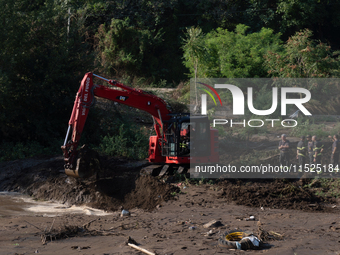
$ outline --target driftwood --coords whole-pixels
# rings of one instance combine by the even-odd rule
[[[129,243],[128,244],[129,246],[142,252],[149,255],[156,255],[155,253],[148,251],[147,250],[137,246],[137,245]]]
[[[42,231],[42,229],[40,229],[40,228],[25,220],[25,222],[33,226],[39,230]]]
[[[48,241],[64,239],[71,237],[78,236],[84,236],[88,235],[93,236],[112,236],[110,235],[116,236],[125,235],[119,232],[118,233],[113,231],[112,228],[108,230],[90,230],[88,229],[91,223],[97,220],[97,219],[92,220],[84,224],[79,226],[71,225],[66,225],[57,229],[53,228],[55,222],[55,218],[50,227],[46,227],[45,230],[42,229],[26,221],[29,224],[41,231],[40,235],[42,244],[46,244],[47,242]]]
[[[91,220],[91,221],[87,223],[82,226],[84,228],[88,228],[92,222],[96,221],[98,219],[93,219],[95,220]]]

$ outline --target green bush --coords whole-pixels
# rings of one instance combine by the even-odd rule
[[[324,130],[325,128],[324,124],[313,124],[309,122],[311,121],[307,119],[307,120],[303,122],[298,120],[299,123],[298,124],[296,127],[292,128],[292,132],[289,134],[292,136],[301,137],[299,136],[315,135],[319,138],[324,138],[328,137],[329,133],[328,131]]]
[[[242,78],[267,77],[268,75],[263,65],[265,61],[264,55],[268,52],[280,52],[282,49],[282,42],[279,38],[280,34],[275,34],[273,30],[267,28],[263,28],[258,32],[247,32],[250,30],[248,26],[239,23],[235,28],[235,32],[220,28],[215,29],[204,35],[199,28],[192,28],[187,31],[187,39],[183,40],[184,60],[184,64],[190,71],[190,77],[195,77],[195,73],[199,78],[208,77],[220,78],[224,77],[231,78]]]
[[[0,161],[6,161],[18,159],[22,159],[31,157],[36,156],[41,156],[55,154],[61,154],[60,145],[63,143],[60,141],[56,141],[52,144],[48,146],[44,146],[38,142],[34,141],[32,142],[28,142],[24,143],[20,142],[15,143],[11,142],[5,142],[0,145]]]
[[[141,130],[135,127],[124,124],[121,124],[118,134],[112,135],[108,135],[104,136],[100,145],[98,149],[103,153],[110,156],[121,156],[130,158],[135,159],[145,159],[148,155],[148,138],[146,134],[145,130]]]

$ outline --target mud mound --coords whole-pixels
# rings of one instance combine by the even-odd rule
[[[156,179],[147,175],[146,177],[140,177],[136,182],[136,188],[130,193],[125,196],[125,202],[124,207],[130,209],[136,207],[149,211],[153,209],[164,201],[168,201],[174,197],[170,194],[179,190],[177,187],[167,184],[163,183]]]
[[[279,180],[254,181],[242,180],[222,181],[219,185],[224,188],[220,198],[226,199],[239,205],[243,205],[255,207],[266,207],[282,209],[297,209],[306,211],[327,210],[323,205],[324,202],[335,202],[333,201],[326,201],[326,199],[315,195],[309,190],[301,187],[299,182]]]
[[[104,179],[97,181],[80,181],[71,177],[58,178],[51,178],[46,180],[44,184],[40,183],[36,183],[28,187],[26,192],[38,199],[53,200],[68,204],[85,204],[100,209],[111,211],[119,210],[122,206],[126,209],[139,208],[149,211],[153,210],[158,205],[173,198],[171,193],[179,189],[169,184],[162,183],[158,180],[148,176],[148,177],[131,178],[121,178],[117,177]]]
[[[134,167],[132,163],[121,159],[108,159],[104,160],[104,172],[109,175],[97,180],[93,177],[90,179],[79,179],[65,176],[63,169],[63,158],[56,158],[53,160],[44,160],[39,164],[26,167],[14,167],[13,163],[10,163],[8,169],[1,170],[0,183],[0,190],[16,191],[30,195],[37,199],[55,201],[70,205],[86,205],[100,209],[111,211],[119,210],[122,206],[127,209],[131,209],[137,207],[150,211],[163,202],[173,198],[174,197],[170,194],[178,189],[170,184],[163,183],[158,180],[151,177],[139,177],[139,173],[140,167]]]
[[[16,162],[10,162],[1,169],[0,180],[0,191],[16,191],[30,195],[38,199],[55,201],[70,205],[87,205],[92,207],[109,211],[119,210],[122,206],[127,209],[140,208],[148,211],[152,210],[158,205],[173,198],[172,193],[177,192],[178,188],[172,185],[164,183],[157,179],[149,176],[139,177],[140,166],[125,159],[105,159],[102,171],[107,174],[98,180],[94,178],[85,180],[65,176],[63,169],[63,159],[61,158],[45,159],[39,162],[35,160],[32,164],[24,164],[20,161]],[[218,197],[228,202],[255,207],[262,207],[293,209],[308,211],[327,211],[327,204],[334,203],[331,198],[316,196],[313,190],[304,187],[301,182],[278,179],[274,180],[267,179],[263,180],[244,180],[231,179],[221,181],[217,184],[224,190]]]

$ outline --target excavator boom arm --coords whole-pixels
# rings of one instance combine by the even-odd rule
[[[163,121],[169,120],[170,118],[169,114],[171,113],[168,109],[165,101],[157,96],[149,94],[141,90],[128,87],[123,84],[116,81],[107,79],[89,72],[85,74],[77,93],[69,123],[69,125],[65,140],[62,149],[64,154],[65,168],[72,168],[76,157],[78,144],[89,112],[90,107],[94,104],[95,96],[103,98],[145,111],[151,114],[154,119],[154,125],[157,137],[157,138],[161,138],[161,130],[163,127]],[[93,77],[96,77],[105,81],[113,87],[109,87],[101,85],[94,85],[93,81]],[[68,139],[71,132],[71,140]]]

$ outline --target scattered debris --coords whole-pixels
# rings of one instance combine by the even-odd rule
[[[81,250],[85,249],[89,249],[92,247],[88,246],[81,247],[79,246],[72,246],[71,248],[75,250]]]
[[[130,212],[127,210],[125,210],[123,209],[120,216],[122,217],[126,216],[130,216]]]
[[[263,227],[259,226],[258,229],[258,236],[261,240],[265,241],[272,240],[283,240],[283,235],[280,234],[275,232],[271,231],[268,232],[261,228]]]
[[[128,243],[132,244],[139,245],[139,243],[129,236],[127,242],[125,243],[130,244]]]
[[[247,221],[255,221],[255,217],[253,216],[249,216],[251,217],[244,219]]]
[[[222,235],[221,236],[218,241],[218,245],[221,247],[232,249],[245,250],[253,250],[260,249],[261,245],[262,245],[262,241],[252,233],[250,232],[243,232],[239,230],[235,230],[227,232],[226,232]]]
[[[43,230],[33,224],[32,224],[29,222],[25,220],[24,221],[36,228],[41,231],[43,231]]]
[[[156,255],[156,254],[145,249],[137,246],[133,244],[128,243],[129,246],[142,252],[146,254],[152,255]]]
[[[144,253],[151,255],[156,255],[156,254],[145,249],[138,246],[139,245],[134,239],[129,236],[128,238],[127,245]]]
[[[197,228],[195,226],[191,226],[190,225],[189,230],[195,230]]]
[[[213,231],[214,230],[211,230],[209,231],[205,233],[204,232],[204,236],[211,236],[215,234]]]
[[[70,226],[66,225],[62,227],[60,227],[56,229],[52,228],[54,224],[54,220],[48,232],[47,230],[47,226],[45,229],[40,236],[41,236],[41,240],[43,244],[46,244],[48,240],[50,241],[64,239],[77,236],[84,236],[88,235],[93,236],[107,236],[112,235],[116,236],[121,235],[121,233],[113,232],[115,231],[111,229],[107,230],[89,230],[88,228],[91,223],[97,220],[98,219],[96,219],[84,224],[81,226],[76,226],[72,225]]]
[[[77,236],[79,231],[82,231],[77,227],[79,226],[64,226],[64,228],[59,228],[59,230],[53,230],[50,227],[51,231],[48,232],[44,231],[41,235],[41,240],[43,244],[46,244],[47,240],[48,237],[51,242],[54,240],[64,239],[67,238]]]
[[[89,222],[83,225],[82,227],[86,229],[90,226],[91,223],[97,220],[98,219],[93,219],[95,220],[92,220]]]
[[[217,227],[224,226],[221,222],[216,220],[213,220],[203,225],[204,228]]]

